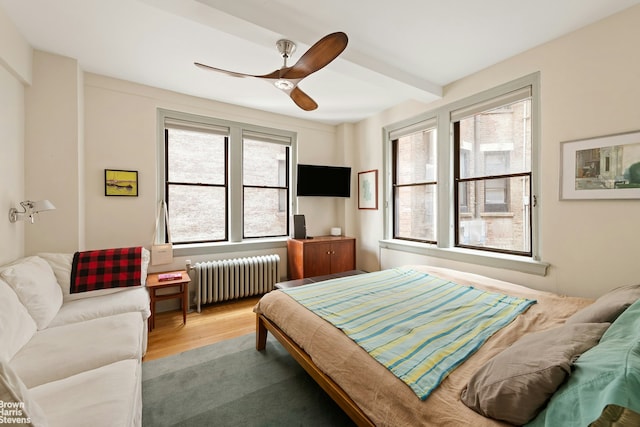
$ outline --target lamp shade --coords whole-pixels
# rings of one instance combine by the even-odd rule
[[[50,201],[45,199],[46,200],[42,200],[33,202],[32,210],[33,212],[34,213],[51,210],[55,210],[56,208]]]

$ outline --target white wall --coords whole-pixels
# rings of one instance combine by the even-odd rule
[[[25,200],[24,189],[24,133],[25,121],[24,84],[28,84],[31,80],[31,48],[8,18],[4,11],[0,8],[0,195],[0,242],[0,264],[11,261],[24,255],[24,222],[18,222],[13,224],[8,221],[8,212],[10,208],[15,207],[19,208],[19,202]]]
[[[357,127],[357,143],[360,154],[359,168],[382,169],[381,152],[381,127],[537,71],[541,72],[541,191],[538,197],[542,231],[541,242],[542,260],[551,264],[547,277],[542,277],[432,259],[382,250],[383,267],[418,261],[465,269],[555,292],[592,297],[597,296],[614,287],[640,282],[640,267],[637,248],[640,237],[640,204],[639,200],[621,201],[559,201],[559,154],[562,141],[640,130],[640,56],[634,54],[640,44],[640,5],[623,12],[462,79],[446,87],[443,99],[428,106],[404,105],[359,123]],[[356,212],[355,223],[360,225],[356,233],[365,252],[376,252],[383,231],[382,210]],[[376,258],[361,257],[361,269],[376,269]]]
[[[0,208],[0,264],[7,262],[20,257],[24,254],[24,225],[22,221],[15,223],[10,223],[8,219],[8,212],[11,207],[21,208],[18,203],[24,199],[24,91],[22,84],[15,79],[4,67],[0,67],[0,92],[2,96],[0,103]]]
[[[48,199],[56,206],[56,210],[41,213],[34,224],[28,224],[25,228],[25,254],[34,254],[38,252],[72,252],[84,248],[82,218],[84,208],[82,204],[83,194],[79,191],[83,178],[80,173],[83,160],[81,154],[83,144],[82,123],[82,73],[76,60],[40,51],[35,51],[33,63],[33,84],[25,90],[26,108],[25,152],[25,196],[31,200]]]

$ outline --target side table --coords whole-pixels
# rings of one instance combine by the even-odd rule
[[[155,312],[156,301],[179,298],[182,300],[183,323],[186,325],[188,306],[189,286],[190,278],[188,274],[184,269],[176,271],[157,273],[150,273],[147,277],[146,286],[150,295],[150,309],[151,313],[148,324],[150,332],[155,326]],[[159,275],[168,273],[182,274],[180,278],[163,281],[159,280]],[[157,294],[158,290],[172,287],[178,288],[175,292],[164,294]]]

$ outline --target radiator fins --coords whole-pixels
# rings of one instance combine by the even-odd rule
[[[268,293],[279,280],[280,260],[279,254],[222,260],[216,260],[196,263],[193,267],[195,275],[197,311],[201,312],[201,304],[212,303]]]

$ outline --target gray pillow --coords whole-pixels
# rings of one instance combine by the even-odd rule
[[[518,425],[522,425],[533,419],[543,408],[547,401],[571,372],[571,366],[574,360],[585,351],[596,345],[604,332],[609,327],[609,323],[590,323],[565,325],[547,330],[526,335],[490,360],[475,373],[461,394],[462,403],[484,416]]]
[[[632,304],[640,298],[640,285],[631,285],[614,289],[598,298],[594,303],[582,309],[567,319],[566,323],[591,323],[612,322]]]

